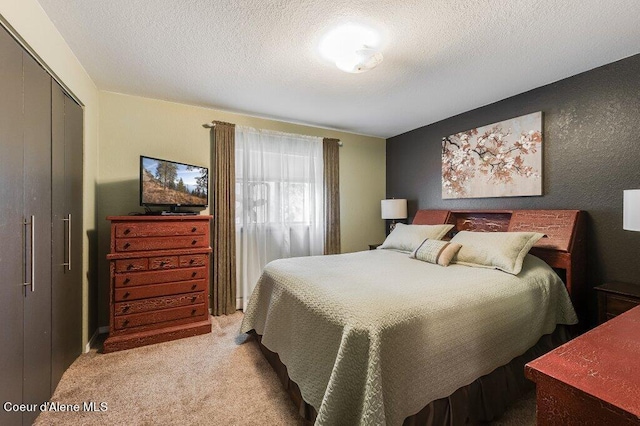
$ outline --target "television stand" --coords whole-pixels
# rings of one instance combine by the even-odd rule
[[[200,215],[200,211],[178,211],[179,206],[169,205],[163,206],[169,208],[169,210],[159,211],[154,211],[147,205],[143,204],[145,212],[140,215],[151,216],[185,216]]]
[[[161,217],[162,216],[182,216],[197,215],[200,213],[198,212],[186,212],[168,211],[164,211],[160,212]]]

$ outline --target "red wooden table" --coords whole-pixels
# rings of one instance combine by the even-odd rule
[[[535,382],[537,389],[537,425],[617,425],[640,424],[640,307],[636,307],[529,363],[525,367],[525,376]]]

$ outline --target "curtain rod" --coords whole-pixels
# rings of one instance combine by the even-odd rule
[[[214,121],[208,123],[206,123],[202,125],[204,128],[211,129],[215,127],[218,122]],[[339,147],[343,147],[343,142],[340,140],[338,140],[338,145]],[[227,124],[231,124],[229,123],[224,123]]]

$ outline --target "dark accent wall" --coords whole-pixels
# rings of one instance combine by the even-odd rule
[[[622,225],[623,190],[640,188],[640,58],[639,54],[441,121],[388,139],[386,148],[387,196],[409,199],[409,214],[413,215],[417,209],[580,209],[588,212],[588,286],[592,287],[608,281],[615,280],[640,284],[640,232],[623,231]],[[445,136],[536,111],[543,111],[543,197],[527,197],[443,200],[441,194],[441,139]],[[595,291],[589,291],[591,323],[595,320]]]

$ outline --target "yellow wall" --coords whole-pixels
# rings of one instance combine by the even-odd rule
[[[104,259],[109,247],[109,232],[105,216],[115,214],[123,214],[141,210],[138,204],[138,163],[140,154],[205,165],[209,164],[209,133],[201,124],[216,119],[259,128],[342,139],[344,145],[341,149],[341,168],[340,179],[341,195],[342,251],[347,252],[366,249],[368,244],[383,241],[385,229],[380,218],[379,201],[385,197],[385,140],[342,132],[263,119],[198,107],[99,91],[62,37],[36,0],[0,0],[0,15],[44,61],[84,105],[84,176],[83,307],[83,344],[86,344],[95,330],[89,330],[89,284],[94,292],[97,284],[89,279],[98,270],[99,326],[108,324],[107,311],[108,268]]]
[[[380,200],[385,198],[385,159],[386,151],[384,139],[264,119],[205,108],[133,96],[101,91],[99,95],[100,114],[99,137],[98,216],[100,304],[100,324],[107,324],[108,266],[104,259],[109,249],[109,228],[105,216],[110,215],[120,215],[143,210],[139,205],[139,156],[144,155],[193,164],[209,166],[210,158],[210,145],[209,130],[202,127],[204,123],[217,120],[264,129],[340,139],[343,143],[340,153],[341,231],[342,252],[366,250],[368,244],[384,241],[384,226],[380,216]]]
[[[98,92],[95,85],[62,37],[36,0],[0,0],[0,15],[26,42],[44,61],[84,105],[84,208],[83,231],[84,229],[83,255],[83,347],[87,342],[94,330],[89,330],[89,277],[95,266],[90,260],[90,253],[94,252],[92,247],[95,243],[96,193],[96,182],[98,162]]]

